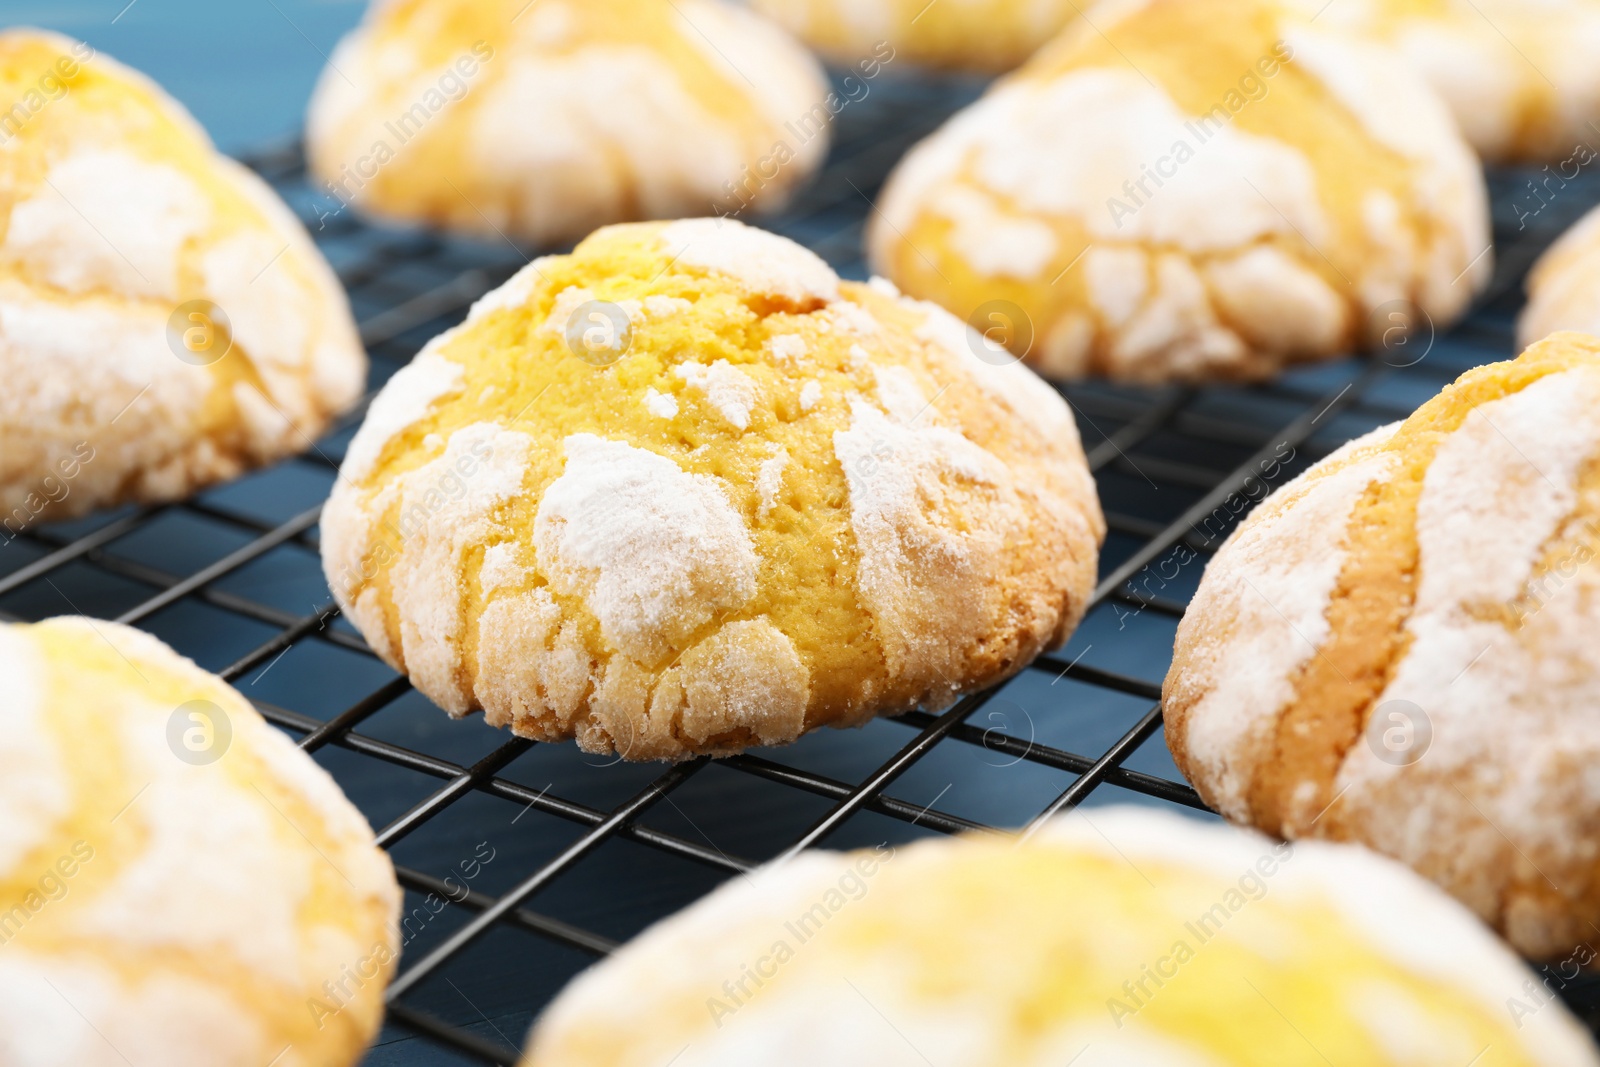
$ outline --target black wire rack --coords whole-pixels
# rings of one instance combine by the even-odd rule
[[[1091,383],[1063,390],[1077,414],[1111,528],[1090,614],[1069,645],[998,688],[968,697],[940,715],[915,712],[854,731],[821,731],[788,748],[676,765],[632,765],[511,738],[476,721],[451,722],[379,661],[334,607],[318,565],[317,516],[364,406],[304,455],[187,501],[28,530],[0,546],[0,618],[16,621],[77,612],[145,627],[231,682],[335,776],[376,827],[406,889],[403,960],[388,996],[388,1020],[367,1064],[512,1063],[531,1019],[571,976],[646,926],[768,859],[813,846],[846,847],[966,831],[1012,830],[1077,806],[1117,802],[1182,808],[1213,819],[1171,763],[1161,739],[1159,695],[1175,628],[1210,553],[1264,494],[1355,435],[1404,416],[1468,367],[1513,356],[1513,327],[1526,268],[1551,239],[1600,198],[1600,179],[1550,184],[1544,171],[1493,173],[1498,266],[1492,287],[1466,322],[1437,337],[1425,327],[1380,359],[1349,360],[1297,370],[1270,384],[1249,387],[1136,389]],[[367,225],[310,187],[298,144],[259,152],[245,159],[299,211],[348,289],[374,364],[373,389],[529,258],[510,241],[481,243]],[[974,82],[885,78],[840,114],[827,170],[783,218],[758,221],[811,247],[848,277],[862,278],[861,232],[884,176],[910,146],[982,88]],[[1568,982],[1567,1000],[1594,1022],[1594,987]]]

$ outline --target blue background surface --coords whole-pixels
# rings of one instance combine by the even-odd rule
[[[30,25],[66,33],[151,76],[193,113],[223,150],[232,153],[297,135],[313,85],[337,39],[357,23],[365,6],[362,0],[134,0],[130,7],[126,0],[0,0],[0,22],[7,26]]]

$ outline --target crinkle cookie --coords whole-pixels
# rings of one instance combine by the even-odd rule
[[[525,1067],[812,1067],[817,1064],[964,1067],[1125,1067],[1160,1064],[1175,1067],[1463,1067],[1593,1067],[1599,1060],[1587,1035],[1531,974],[1461,907],[1400,866],[1364,850],[1321,843],[1289,845],[1167,814],[1125,807],[1054,820],[1023,845],[1002,837],[970,837],[845,854],[809,853],[735,881],[647,932],[572,983],[535,1025]]]
[[[1593,125],[1600,117],[1600,73],[1592,59],[1600,48],[1600,3],[1592,0],[1342,0],[1330,5],[1320,0],[1299,0],[1321,22],[1363,33],[1393,46],[1422,73],[1448,103],[1468,141],[1491,163],[1554,163],[1581,158],[1584,163],[1593,159],[1600,137]]]
[[[1513,361],[1472,370],[1406,421],[1352,443],[1264,502],[1215,557],[1179,630],[1175,660],[1165,686],[1166,735],[1177,762],[1208,803],[1227,816],[1279,835],[1359,841],[1410,865],[1461,900],[1532,958],[1557,959],[1592,939],[1600,914],[1600,784],[1593,771],[1600,754],[1600,666],[1595,639],[1600,623],[1600,339],[1557,333]]]
[[[37,30],[0,33],[0,97],[18,103],[0,116],[0,445],[0,520],[7,538],[36,520],[65,518],[121,502],[171,500],[304,448],[362,392],[367,364],[341,286],[296,219],[259,178],[218,153],[186,112],[145,78],[76,42]]]
[[[912,151],[889,181],[868,235],[874,266],[909,293],[938,302],[963,318],[1010,332],[1010,343],[1048,376],[1101,375],[1143,381],[1263,378],[1292,362],[1332,357],[1381,338],[1398,315],[1419,307],[1441,329],[1461,314],[1490,274],[1488,215],[1482,173],[1442,104],[1420,79],[1377,50],[1298,21],[1271,0],[1151,0],[1103,6]]]
[[[1530,271],[1527,281],[1528,300],[1518,320],[1519,343],[1526,346],[1552,333],[1569,330],[1600,334],[1600,207],[1587,214],[1548,249]]]
[[[926,0],[753,0],[753,5],[834,62],[851,67],[863,61],[901,62],[962,71],[998,73],[1017,67],[1081,13],[1075,0],[944,0],[931,4]]]
[[[826,157],[831,119],[828,82],[815,58],[765,18],[721,0],[388,0],[376,0],[362,25],[339,44],[317,87],[308,116],[307,145],[312,170],[337,213],[350,203],[376,216],[455,228],[498,240],[507,235],[543,245],[579,238],[597,226],[621,221],[778,209]]]
[[[66,618],[0,630],[0,990],[0,1061],[10,1067],[121,1067],[163,1064],[219,1067],[339,1067],[356,1063],[380,1026],[384,989],[398,954],[399,886],[367,823],[325,772],[264,720],[238,692],[145,633],[111,623]]]
[[[466,323],[435,340],[380,393],[353,444],[323,518],[323,560],[331,588],[377,652],[455,716],[479,709],[517,734],[640,759],[675,759],[793,741],[810,728],[861,724],[874,715],[948,706],[958,695],[1008,676],[1066,637],[1086,609],[1104,526],[1072,416],[1060,397],[1021,365],[983,362],[984,342],[938,308],[901,298],[890,286],[843,283],[823,261],[791,241],[731,221],[705,219],[604,228],[567,256],[539,259],[474,307]]]

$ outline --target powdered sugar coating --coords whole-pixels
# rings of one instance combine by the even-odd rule
[[[784,361],[797,364],[807,356],[808,350],[805,340],[797,335],[780,335],[773,338],[768,342],[768,346],[775,357]]]
[[[382,988],[398,954],[399,887],[366,822],[319,767],[272,727],[237,693],[149,636],[112,623],[60,618],[31,627],[7,627],[0,639],[0,667],[8,678],[31,678],[52,751],[37,768],[55,779],[46,794],[65,798],[67,819],[8,804],[39,837],[33,852],[0,862],[0,883],[13,887],[0,906],[7,917],[0,980],[9,993],[0,1009],[9,1063],[27,1067],[144,1062],[252,1063],[272,1058],[299,1066],[353,1064],[378,1027]],[[324,987],[361,967],[366,976],[335,1004]],[[27,788],[37,783],[8,775],[0,789]],[[213,718],[181,717],[192,700]],[[204,724],[202,747],[184,749]],[[41,884],[65,891],[39,900]]]
[[[674,729],[701,745],[731,733],[746,733],[765,745],[787,744],[798,738],[804,729],[810,677],[791,640],[764,619],[733,622],[684,654],[681,666],[671,669],[651,700],[652,715],[672,714]]]
[[[758,519],[764,519],[775,509],[783,492],[784,472],[790,461],[788,451],[780,446],[771,457],[761,465],[757,480],[757,488],[760,498],[760,503],[757,514]]]
[[[532,442],[526,435],[487,422],[466,426],[451,436],[439,457],[400,478],[389,489],[403,524],[400,528],[405,547],[390,572],[391,596],[399,617],[400,650],[414,679],[448,710],[461,715],[470,707],[470,693],[462,677],[462,656],[469,620],[458,592],[458,574],[467,555],[497,532],[496,509],[521,495]],[[452,472],[459,473],[470,456],[478,461],[460,493],[447,492]]]
[[[1475,154],[1463,141],[1445,103],[1421,85],[1414,71],[1350,37],[1294,26],[1285,31],[1285,41],[1294,49],[1295,63],[1315,76],[1379,143],[1411,161],[1418,168],[1410,194],[1418,200],[1428,196],[1428,215],[1470,222],[1431,247],[1411,250],[1421,274],[1421,303],[1454,317],[1470,303],[1472,294],[1487,285],[1493,273],[1490,236],[1483,226],[1469,224],[1487,214],[1487,197],[1483,184],[1469,179],[1479,165]],[[1404,295],[1369,281],[1358,283],[1369,308]],[[1385,227],[1392,242],[1394,231]]]
[[[822,389],[819,383],[810,380],[802,387],[799,397],[799,402],[803,411],[809,411],[819,403],[822,397]]]
[[[1490,275],[1487,199],[1476,161],[1427,85],[1379,49],[1301,24],[1273,0],[1252,2],[1248,16],[1221,3],[1205,12],[1160,0],[1123,5],[1071,30],[912,151],[889,180],[868,236],[872,263],[906,290],[965,314],[984,303],[997,280],[1030,321],[1028,358],[1052,377],[1097,373],[1143,381],[1263,378],[1289,362],[1328,357],[1369,343],[1368,316],[1390,301],[1412,301],[1439,324],[1455,319]],[[1363,143],[1331,152],[1313,131],[1324,128]],[[1381,226],[1367,225],[1362,206],[1381,202],[1394,208]],[[1197,77],[1166,76],[1176,46]],[[1222,23],[1250,28],[1210,39]]]
[[[1236,820],[1248,818],[1247,794],[1265,745],[1284,707],[1294,697],[1294,678],[1328,638],[1327,608],[1346,558],[1348,520],[1369,486],[1393,468],[1393,456],[1373,449],[1394,433],[1392,425],[1349,445],[1340,460],[1283,488],[1229,539],[1210,566],[1184,623],[1193,661],[1172,698],[1182,702],[1189,691],[1203,694],[1190,710],[1185,750],[1211,786],[1218,810]]]
[[[452,714],[476,711],[526,737],[561,740],[632,759],[676,759],[788,742],[821,725],[847,726],[918,705],[941,706],[973,687],[1016,670],[1075,626],[1094,578],[1095,548],[1104,531],[1075,427],[1063,401],[1022,367],[989,367],[972,354],[965,326],[941,312],[845,282],[793,243],[722,221],[703,233],[685,223],[624,225],[599,231],[570,255],[544,260],[540,278],[509,298],[487,297],[464,325],[440,337],[379,396],[323,515],[322,555],[332,590],[376,651]],[[564,320],[590,300],[622,307],[635,327],[625,357],[600,364],[576,357],[566,344]],[[665,232],[734,239],[700,264]]]
[[[1587,0],[1544,0],[1532,4],[1509,0],[1455,0],[1429,5],[1397,5],[1374,0],[1342,0],[1324,13],[1316,0],[1303,0],[1301,7],[1323,24],[1358,33],[1389,45],[1426,78],[1450,108],[1469,142],[1489,163],[1566,163],[1569,174],[1576,147],[1590,142],[1594,132],[1587,125],[1600,102],[1600,79],[1585,58],[1600,42],[1600,12]]]
[[[1523,589],[1543,549],[1578,505],[1578,473],[1600,450],[1600,423],[1590,417],[1600,401],[1600,374],[1581,370],[1549,375],[1513,395],[1474,408],[1460,428],[1441,444],[1428,470],[1417,514],[1420,577],[1415,610],[1420,616],[1455,604],[1512,600]]]
[[[396,374],[370,405],[366,417],[348,449],[343,471],[347,479],[358,480],[366,476],[378,462],[383,450],[393,438],[424,417],[436,402],[458,392],[463,371],[460,365],[439,356],[436,347],[426,348]]]
[[[915,425],[903,413],[888,415],[862,400],[853,400],[850,428],[834,433],[834,449],[848,480],[851,523],[861,555],[860,594],[888,638],[885,650],[892,668],[918,676],[951,677],[965,649],[981,638],[982,619],[973,615],[950,619],[947,605],[981,600],[997,576],[995,558],[999,546],[1020,531],[1024,520],[1008,470],[992,455],[957,432],[939,426]],[[985,529],[962,535],[936,520],[937,511],[964,511],[982,500],[991,512]],[[935,707],[949,703],[956,693],[953,687],[944,693],[932,689],[926,697]]]
[[[1081,440],[1067,403],[1048,385],[1017,361],[997,365],[980,359],[976,351],[982,347],[974,329],[942,308],[931,303],[906,300],[906,304],[923,312],[926,316],[917,331],[918,338],[939,346],[959,360],[974,383],[1026,422],[1031,429],[1047,440],[1065,439],[1075,444]]]
[[[1463,1042],[1508,1064],[1590,1067],[1598,1061],[1588,1037],[1558,1003],[1518,1021],[1505,1011],[1508,998],[1523,997],[1532,975],[1462,909],[1399,865],[1347,846],[1303,842],[1289,851],[1263,838],[1146,810],[1119,808],[1057,818],[1024,844],[970,837],[845,854],[807,853],[737,880],[655,927],[572,983],[535,1026],[524,1063],[553,1067],[647,1067],[673,1058],[702,1067],[742,1064],[921,1063],[925,1054],[945,1067],[1158,1064],[1164,1067],[1219,1067],[1293,1018],[1302,1032],[1284,1037],[1284,1062],[1320,1062],[1300,1041],[1306,1032],[1333,1062],[1449,1067]],[[1375,1018],[1362,998],[1376,988],[1418,1008],[1404,1020]],[[1007,943],[997,935],[1004,917],[1030,920],[1030,944]],[[1052,893],[1071,890],[1074,908],[1051,907]],[[1209,936],[1196,927],[1217,913],[1227,917]],[[976,924],[988,937],[950,934]],[[1398,1042],[1416,1054],[1389,1055]]]
[[[1323,461],[1306,476],[1328,486],[1368,463],[1363,518],[1315,513],[1313,494],[1295,486],[1274,496],[1215,559],[1184,622],[1166,692],[1168,740],[1205,798],[1234,819],[1281,820],[1284,833],[1359,841],[1405,862],[1450,892],[1532,958],[1561,959],[1590,938],[1600,907],[1589,877],[1600,848],[1587,826],[1600,806],[1600,789],[1587,769],[1600,751],[1600,734],[1584,711],[1600,692],[1587,637],[1600,615],[1600,419],[1600,343],[1580,334],[1556,334],[1511,363],[1473,370],[1383,441]],[[1328,541],[1346,545],[1340,560],[1362,560],[1362,584],[1341,584],[1342,627],[1359,627],[1363,649],[1355,653],[1349,631],[1331,632],[1331,605],[1313,626],[1296,617],[1237,620],[1225,611],[1230,586],[1289,566],[1302,576],[1316,573]],[[1305,661],[1260,659],[1261,646],[1298,641],[1303,644],[1343,658],[1336,698],[1303,685]],[[1299,774],[1315,806],[1281,811],[1277,784]],[[1281,525],[1296,515],[1308,526],[1293,534]],[[1389,650],[1368,664],[1367,647]]]
[[[178,295],[178,266],[184,245],[209,227],[209,206],[198,186],[177,168],[147,162],[127,150],[88,148],[54,162],[35,193],[14,203],[1,256],[36,268],[51,284],[73,294],[105,289],[170,299]],[[119,176],[115,188],[105,181],[110,173]]]
[[[638,661],[654,660],[720,614],[738,609],[754,595],[757,561],[743,522],[713,480],[685,473],[672,461],[626,444],[581,433],[566,440],[567,470],[544,492],[532,533],[540,565],[557,591],[586,599],[610,644]]]
[[[951,245],[977,273],[986,278],[1008,278],[1031,279],[1044,271],[1059,251],[1059,242],[1052,228],[1036,219],[1003,213],[992,199],[972,190],[956,187],[942,191],[930,203],[930,210],[950,221],[953,227],[950,236]]]
[[[1527,284],[1528,301],[1517,321],[1518,343],[1526,347],[1555,332],[1570,330],[1600,335],[1600,301],[1595,295],[1600,289],[1600,207],[1587,213],[1546,250],[1529,273]]]
[[[1272,891],[1327,902],[1366,944],[1405,969],[1468,993],[1486,1016],[1507,1011],[1507,998],[1525,996],[1527,969],[1505,946],[1485,933],[1472,914],[1401,865],[1356,845],[1300,840],[1273,879]],[[1093,822],[1065,818],[1048,825],[1043,835],[1088,851],[1118,850],[1137,864],[1176,860],[1233,880],[1280,846],[1258,834],[1201,830],[1190,820],[1173,815],[1122,807],[1095,815]],[[1558,1015],[1540,1020],[1511,1018],[1524,1048],[1540,1062],[1586,1065],[1596,1055],[1589,1039],[1570,1017]]]
[[[497,239],[510,234],[541,245],[579,237],[597,226],[627,220],[779,208],[821,163],[828,147],[828,124],[800,139],[784,125],[811,112],[829,93],[822,69],[804,50],[759,17],[719,0],[689,0],[669,5],[631,0],[543,0],[535,9],[520,0],[468,0],[451,13],[438,3],[375,4],[364,23],[339,44],[314,93],[306,125],[312,171],[342,200],[379,215],[436,223]],[[771,161],[778,143],[785,145],[778,166]]]
[[[360,395],[367,367],[342,289],[296,219],[258,177],[217,154],[188,114],[144,77],[55,35],[19,29],[0,35],[0,76],[31,84],[59,61],[79,68],[73,89],[10,135],[0,166],[0,202],[6,209],[0,253],[0,367],[9,382],[0,412],[7,447],[0,451],[0,511],[11,530],[124,502],[170,500],[303,448]],[[184,308],[192,301],[206,301],[219,310]],[[192,334],[204,350],[181,348]]]
[[[706,401],[731,425],[741,432],[749,428],[751,414],[760,399],[759,388],[748,375],[723,359],[708,366],[692,361],[680,364],[674,368],[674,373],[693,388],[704,394]]]
[[[822,259],[800,245],[735,220],[698,218],[674,222],[660,231],[659,238],[671,257],[683,265],[714,271],[735,280],[753,294],[780,300],[798,307],[839,300],[838,278]]]
[[[49,837],[54,824],[69,812],[71,800],[64,783],[61,752],[48,734],[44,693],[26,641],[9,627],[0,630],[0,661],[8,665],[8,683],[0,694],[0,780],[9,786],[0,794],[0,870],[10,870]]]
[[[654,415],[660,418],[670,419],[676,417],[680,408],[675,397],[669,394],[663,394],[652,387],[647,391],[645,404],[648,410]]]
[[[1144,208],[1116,221],[1105,208],[1109,197],[1125,191],[1107,175],[1139,172],[1140,164],[1170,148],[1189,119],[1168,96],[1134,72],[1123,69],[1088,69],[1035,85],[1023,81],[986,99],[985,123],[968,128],[985,131],[970,164],[981,188],[1009,196],[1024,212],[1081,217],[1093,237],[1109,241],[1147,240],[1197,253],[1234,248],[1259,238],[1300,229],[1314,242],[1325,238],[1330,225],[1315,195],[1315,176],[1308,161],[1291,147],[1225,125],[1203,146],[1213,151],[1195,157],[1185,180],[1160,190],[1171,195],[1151,199]],[[1041,151],[1018,157],[1018,144],[1036,144]],[[1240,172],[1250,174],[1255,191],[1235,177]]]
[[[121,986],[112,968],[77,961],[55,960],[16,950],[0,963],[0,979],[13,994],[0,1004],[0,1024],[6,1027],[9,1053],[17,1067],[64,1067],[69,1064],[98,1067],[124,1063],[123,1057],[138,1057],[137,1063],[191,1054],[198,1048],[215,1063],[248,1063],[266,1043],[265,1034],[246,1004],[211,985],[187,979],[157,975],[131,989]],[[176,1048],[162,1034],[193,1034],[196,1039]]]
[[[991,74],[998,74],[1019,64],[1082,13],[1072,0],[966,0],[928,5],[925,0],[754,0],[753,6],[775,20],[836,64],[866,73],[907,64]]]
[[[1533,607],[1517,632],[1484,614],[1487,605],[1518,602],[1550,549],[1576,532],[1580,472],[1600,459],[1600,369],[1553,374],[1509,397],[1474,408],[1463,426],[1442,444],[1427,474],[1417,516],[1420,575],[1415,606],[1406,627],[1412,642],[1377,705],[1403,700],[1423,709],[1431,725],[1428,751],[1416,767],[1397,767],[1363,744],[1348,753],[1335,785],[1350,790],[1339,818],[1383,851],[1439,877],[1450,864],[1452,890],[1485,917],[1505,914],[1516,943],[1541,956],[1588,938],[1587,929],[1564,914],[1567,905],[1543,901],[1550,877],[1570,887],[1600,854],[1600,846],[1570,823],[1571,813],[1600,809],[1600,787],[1585,773],[1558,787],[1571,766],[1600,751],[1600,731],[1583,712],[1595,691],[1586,636],[1600,617],[1600,579],[1589,566],[1563,579],[1549,601]],[[1530,878],[1537,884],[1519,906],[1507,882]],[[1447,852],[1436,836],[1438,827],[1453,828]],[[1493,782],[1479,780],[1477,768],[1496,766]],[[1530,861],[1546,873],[1521,870]]]

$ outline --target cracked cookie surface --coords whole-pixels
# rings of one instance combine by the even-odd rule
[[[383,993],[399,952],[400,888],[366,821],[323,770],[229,686],[148,634],[109,622],[64,618],[0,629],[0,881],[0,1059],[10,1067],[124,1067],[133,1064],[204,1064],[208,1067],[342,1067],[357,1062],[379,1028]]]
[[[1517,321],[1518,340],[1525,347],[1558,331],[1575,331],[1600,335],[1600,208],[1587,213],[1548,248],[1530,270],[1526,283],[1527,302]]]
[[[1405,862],[1461,900],[1532,958],[1560,958],[1591,938],[1600,914],[1600,788],[1590,770],[1600,753],[1600,665],[1593,654],[1600,596],[1600,339],[1557,333],[1510,362],[1473,369],[1407,420],[1351,443],[1266,500],[1216,554],[1181,625],[1164,699],[1167,738],[1176,760],[1207,802],[1228,817],[1280,835],[1358,841]]]
[[[1153,0],[1107,4],[1090,24],[1075,25],[912,151],[891,176],[868,232],[873,267],[912,295],[933,300],[985,330],[995,325],[1047,377],[1105,376],[1149,382],[1265,378],[1296,362],[1329,358],[1385,340],[1396,321],[1418,309],[1441,330],[1458,317],[1492,273],[1487,203],[1480,167],[1438,97],[1415,75],[1380,50],[1312,25],[1273,0]]]
[[[342,288],[298,221],[259,177],[217,152],[186,111],[145,78],[79,43],[37,30],[0,33],[0,92],[20,103],[7,116],[7,138],[0,156],[0,375],[0,520],[10,535],[33,522],[68,518],[125,502],[168,501],[308,447],[333,417],[355,403],[365,383],[366,361]]]
[[[970,836],[848,854],[809,852],[728,883],[709,897],[658,924],[569,985],[535,1025],[525,1067],[722,1067],[845,1064],[1048,1067],[1326,1067],[1327,1063],[1396,1067],[1458,1067],[1478,1056],[1481,1067],[1591,1067],[1598,1062],[1589,1038],[1561,1004],[1526,1005],[1535,977],[1464,909],[1399,865],[1360,849],[1315,842],[1292,845],[1147,809],[1101,808],[1052,821],[1023,844],[1004,836]],[[1525,1004],[1522,1018],[1506,1012],[1511,999]]]
[[[951,703],[960,694],[1009,675],[1071,631],[1087,605],[1104,525],[1072,416],[1062,398],[1021,365],[980,360],[981,340],[938,308],[901,298],[889,285],[843,283],[824,262],[794,243],[729,220],[607,227],[566,256],[540,258],[474,308],[465,323],[434,341],[381,392],[352,447],[323,519],[324,563],[332,589],[375,649],[453,715],[483,709],[491,722],[538,739],[576,738],[586,750],[667,760],[791,741],[809,729]],[[595,330],[617,341],[603,360],[583,346]]]
[[[1332,25],[1387,43],[1418,69],[1447,102],[1470,144],[1489,162],[1504,164],[1566,163],[1575,170],[1594,161],[1595,121],[1600,118],[1600,77],[1591,58],[1600,47],[1600,4],[1592,0],[1543,0],[1532,4],[1517,0],[1345,0],[1325,8],[1319,0],[1302,0],[1307,12]]]
[[[1001,73],[1019,65],[1081,14],[1075,0],[959,0],[928,5],[927,0],[755,0],[753,5],[838,65],[851,66],[870,59],[976,73]]]
[[[602,224],[713,213],[776,210],[822,165],[830,136],[829,83],[816,60],[779,28],[743,7],[715,0],[388,0],[373,4],[361,26],[339,43],[318,85],[307,116],[307,157],[320,186],[333,200],[385,218],[450,227],[500,242],[510,235],[541,246],[576,240]]]

